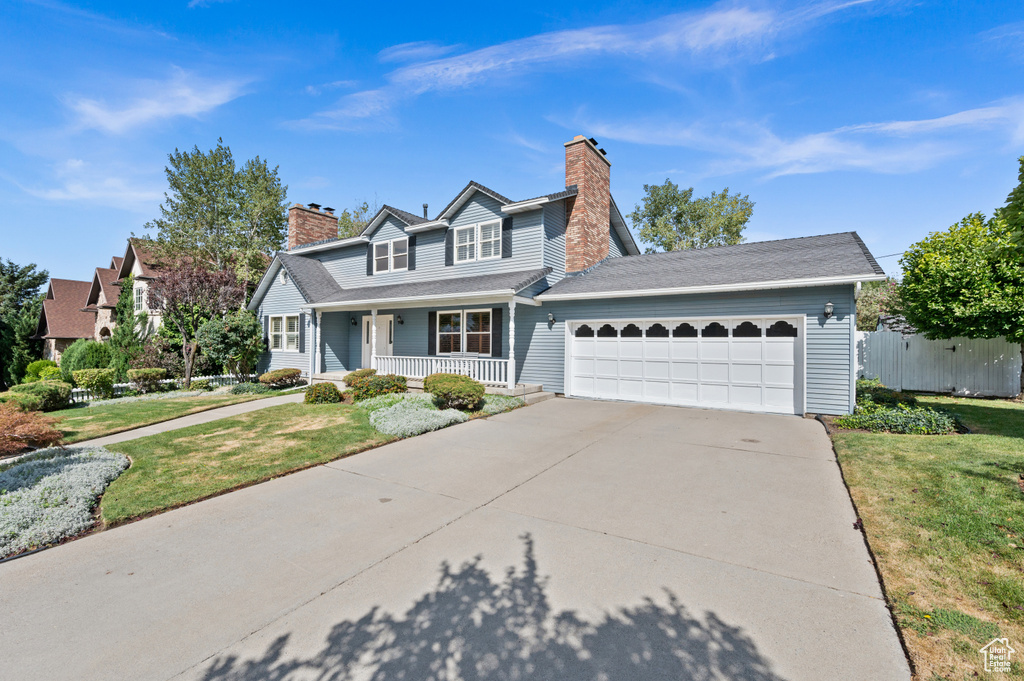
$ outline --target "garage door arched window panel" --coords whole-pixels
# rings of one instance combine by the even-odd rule
[[[584,324],[579,326],[576,330],[574,336],[582,338],[594,338],[594,331],[588,324]]]
[[[756,324],[749,321],[744,321],[733,329],[732,337],[737,338],[760,338],[762,335],[762,329]]]
[[[694,338],[698,337],[698,330],[690,324],[684,322],[675,327],[672,336],[678,338]]]
[[[625,338],[639,338],[643,336],[641,329],[635,324],[629,323],[622,329],[621,336]]]
[[[602,338],[613,338],[618,336],[618,331],[615,327],[610,324],[605,324],[599,328],[597,332],[597,337]]]
[[[711,322],[704,327],[701,334],[702,337],[711,338],[728,338],[728,330],[725,326],[718,322]]]
[[[669,332],[668,328],[659,323],[654,323],[646,329],[646,336],[650,338],[665,338],[669,337]]]
[[[792,337],[794,338],[798,336],[797,328],[785,321],[780,320],[772,324],[766,331],[766,336],[771,338]]]

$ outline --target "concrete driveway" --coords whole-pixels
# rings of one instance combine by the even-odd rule
[[[0,677],[21,679],[184,679],[229,680],[338,678],[477,679],[908,679],[908,670],[829,444],[820,423],[804,419],[617,403],[559,399],[386,446],[0,565]]]

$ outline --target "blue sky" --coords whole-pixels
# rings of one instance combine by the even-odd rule
[[[340,208],[375,199],[418,213],[426,201],[434,215],[472,178],[516,200],[558,190],[564,182],[562,143],[580,133],[597,138],[612,160],[612,191],[625,213],[641,198],[643,185],[670,179],[703,195],[727,186],[757,202],[746,236],[755,240],[857,230],[878,257],[899,252],[931,231],[944,229],[971,211],[991,212],[1017,182],[1017,157],[1024,153],[1024,10],[1019,1],[972,3],[917,1],[667,3],[663,2],[515,3],[270,3],[205,0],[71,3],[0,2],[0,257],[39,264],[57,277],[87,279],[159,212],[167,154],[177,148],[209,148],[222,136],[240,162],[256,154],[279,166],[291,202],[315,202]],[[887,272],[898,272],[897,258],[883,258]]]

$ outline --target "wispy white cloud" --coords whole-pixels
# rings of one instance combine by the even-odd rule
[[[137,179],[138,173],[113,173],[105,169],[96,167],[81,159],[68,159],[53,167],[53,186],[30,186],[15,182],[18,187],[31,196],[48,201],[67,202],[85,202],[129,210],[152,211],[162,198],[162,192],[155,178],[153,184],[144,184]]]
[[[425,41],[419,41],[400,44],[386,48],[378,53],[378,59],[382,62],[405,62],[435,59],[456,50],[458,45],[443,45],[435,42]]]
[[[325,92],[336,89],[345,88],[352,88],[357,85],[357,81],[351,80],[338,80],[318,85],[307,85],[305,88],[305,92],[310,95],[317,96]]]
[[[623,124],[577,119],[572,126],[576,130],[582,125],[597,137],[647,145],[682,147],[704,153],[708,159],[704,172],[708,175],[722,175],[751,170],[764,172],[767,177],[846,170],[859,170],[880,173],[902,173],[920,170],[962,153],[974,145],[985,143],[979,135],[995,132],[1016,146],[1024,142],[1024,98],[1015,98],[991,105],[962,111],[937,118],[870,123],[840,127],[829,131],[790,136],[777,134],[763,124],[737,121],[725,124],[700,121],[681,124],[650,121],[631,121]]]
[[[231,2],[234,0],[189,0],[188,4],[188,8],[207,7],[213,4]]]
[[[116,103],[84,96],[71,96],[66,99],[66,103],[76,116],[76,127],[80,129],[94,129],[117,134],[158,121],[182,116],[197,117],[233,100],[242,95],[248,81],[232,79],[222,80],[206,79],[176,68],[170,78],[161,81],[151,80],[135,81],[131,83],[132,96]]]
[[[447,57],[422,59],[434,49],[448,49],[431,43],[414,43],[399,45],[381,52],[381,60],[419,59],[386,74],[386,85],[342,98],[336,107],[318,113],[297,124],[308,127],[347,127],[359,116],[374,117],[397,102],[430,92],[449,91],[466,88],[504,76],[518,75],[540,67],[572,64],[603,57],[634,59],[674,59],[687,58],[699,61],[717,61],[743,58],[761,61],[772,57],[770,44],[780,33],[799,29],[822,17],[873,0],[857,0],[853,2],[821,2],[791,13],[736,5],[717,5],[705,11],[673,14],[642,24],[601,26],[548,32],[506,42]],[[377,102],[377,107],[363,106],[368,99]]]

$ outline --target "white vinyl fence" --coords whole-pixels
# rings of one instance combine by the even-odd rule
[[[216,376],[196,376],[192,377],[191,381],[205,380],[209,381],[210,385],[216,387],[228,385],[235,385],[238,381],[233,375],[218,375]],[[93,394],[90,390],[83,388],[72,388],[71,401],[73,404],[87,402],[100,398],[100,396]],[[133,388],[131,383],[119,383],[114,385],[114,396],[117,397],[122,395],[127,391]],[[164,379],[159,382],[163,385],[167,385],[180,382],[180,379]]]
[[[920,335],[905,336],[898,332],[888,331],[857,332],[858,377],[879,379],[883,384],[894,389],[981,396],[1012,397],[1020,393],[1021,346],[1002,339],[975,339],[957,338],[946,340],[929,340]]]

